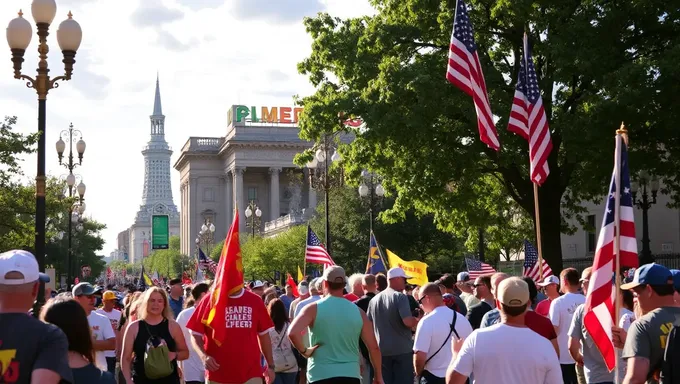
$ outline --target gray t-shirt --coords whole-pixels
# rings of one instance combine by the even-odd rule
[[[603,358],[590,334],[586,329],[583,322],[584,314],[584,304],[580,304],[576,309],[572,318],[572,322],[569,328],[568,336],[580,341],[583,358],[585,375],[587,383],[613,382],[615,375],[613,371],[610,373],[606,366]],[[620,378],[624,378],[624,364],[619,364],[619,370]]]
[[[650,371],[647,382],[649,384],[654,384],[658,382],[650,377],[653,372],[659,370],[663,357],[667,337],[674,325],[680,325],[680,307],[662,307],[649,312],[633,323],[628,330],[622,356],[625,360],[632,357],[641,357],[649,359],[650,363]]]
[[[499,308],[495,308],[490,311],[484,314],[481,321],[480,328],[486,328],[499,323],[501,322],[500,313]]]
[[[412,353],[413,346],[412,333],[411,329],[404,324],[402,319],[413,316],[410,308],[409,301],[406,295],[389,288],[388,288],[375,296],[370,302],[368,307],[367,316],[373,323],[374,330],[381,352],[383,356],[392,356]]]
[[[4,374],[0,382],[25,383],[31,382],[32,371],[39,369],[46,369],[58,373],[61,377],[63,382],[73,383],[72,373],[68,363],[68,342],[64,333],[57,327],[51,324],[46,324],[27,314],[19,313],[5,313],[0,315],[0,358]]]

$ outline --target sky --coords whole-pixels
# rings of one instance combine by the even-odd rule
[[[101,253],[107,257],[117,246],[117,234],[131,225],[141,203],[144,173],[142,149],[150,137],[149,116],[152,112],[156,74],[159,73],[166,140],[174,151],[170,164],[177,160],[181,148],[190,136],[220,137],[226,134],[228,107],[234,104],[275,106],[293,105],[292,95],[310,95],[314,90],[305,77],[297,73],[296,65],[311,52],[311,38],[305,33],[302,18],[324,12],[343,18],[375,13],[367,0],[56,0],[58,9],[48,37],[50,74],[57,77],[63,73],[62,55],[56,40],[56,29],[70,10],[83,29],[83,42],[76,56],[72,80],[50,91],[47,100],[47,173],[52,176],[67,175],[67,169],[59,165],[55,145],[61,131],[67,129],[70,123],[80,130],[87,145],[82,166],[75,170],[86,185],[86,216],[107,225],[102,234],[106,243]],[[29,133],[37,131],[37,97],[34,90],[26,88],[25,82],[14,79],[10,49],[0,50],[0,116],[18,116],[17,132]],[[30,10],[31,0],[1,0],[0,5],[0,21],[6,25],[22,9],[27,20],[34,24]],[[34,37],[25,55],[24,74],[35,77],[37,65],[37,35],[33,24]],[[37,156],[25,156],[22,166],[26,180],[35,179]],[[179,171],[171,170],[174,203],[179,205]]]

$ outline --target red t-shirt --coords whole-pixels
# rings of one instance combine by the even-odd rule
[[[551,303],[552,300],[548,298],[549,299],[545,299],[537,304],[535,311],[536,313],[543,316],[547,318],[549,316],[549,312]]]
[[[556,339],[557,337],[554,327],[552,323],[548,318],[541,315],[533,311],[527,311],[525,315],[525,325],[532,330],[542,336],[550,340]]]
[[[267,334],[274,325],[261,298],[254,293],[244,290],[242,295],[238,297],[230,297],[227,304],[226,315],[226,341],[219,347],[212,339],[212,331],[199,321],[187,323],[187,327],[196,333],[203,334],[204,346],[207,354],[215,358],[220,367],[218,371],[213,372],[206,370],[208,380],[224,383],[244,383],[253,378],[262,377],[263,371],[261,364],[261,353],[258,339],[258,335]]]
[[[360,299],[361,298],[357,296],[351,292],[350,292],[344,295],[345,300],[346,299],[350,301],[350,302],[354,302]]]

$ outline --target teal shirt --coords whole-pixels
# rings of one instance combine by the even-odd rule
[[[317,310],[314,326],[310,326],[310,335],[311,345],[321,345],[308,360],[307,380],[311,383],[317,381],[335,377],[347,377],[360,379],[359,344],[363,322],[360,310],[357,306],[348,300],[340,297],[328,296],[316,302]]]

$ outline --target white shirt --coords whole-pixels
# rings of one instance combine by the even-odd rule
[[[554,326],[557,327],[557,339],[560,355],[559,360],[560,364],[574,364],[575,362],[569,353],[568,342],[568,336],[574,313],[579,305],[584,304],[586,299],[584,295],[573,293],[567,293],[551,301],[550,305],[549,318]]]
[[[191,340],[193,338],[190,331],[186,327],[186,325],[193,314],[196,308],[192,306],[181,311],[176,320],[183,330],[185,340],[189,350],[190,355],[188,359],[180,362],[180,365],[183,372],[185,381],[196,381],[203,382],[205,379],[205,370],[204,365]]]
[[[96,312],[97,311],[92,311],[88,317],[88,321],[94,340],[100,341],[104,340],[115,339],[115,334],[111,325],[111,323],[107,317]],[[95,351],[95,365],[100,369],[106,371],[107,369],[107,364],[104,351]]]
[[[109,320],[114,331],[114,335],[118,327],[118,323],[120,319],[121,315],[121,311],[114,309],[113,308],[111,312],[107,312],[102,308],[95,311],[97,313],[106,316]],[[115,350],[105,351],[104,352],[105,357],[115,357],[116,355]]]
[[[500,322],[490,327],[477,329],[466,339],[453,365],[453,369],[459,373],[469,377],[473,375],[472,384],[563,384],[560,364],[552,344],[544,337],[527,328],[514,327]]]
[[[453,342],[458,340],[454,332],[446,339],[450,332],[450,325],[453,320],[454,311],[445,306],[441,306],[436,308],[421,319],[417,326],[413,348],[414,352],[425,352],[428,360],[433,355],[435,356],[425,365],[424,369],[428,371],[435,376],[442,378],[446,377],[446,370],[453,358],[452,353],[452,348]],[[473,331],[470,323],[463,314],[457,313],[455,329],[461,340],[466,339]],[[440,347],[442,347],[436,355],[434,355]],[[446,345],[442,346],[446,341]]]

